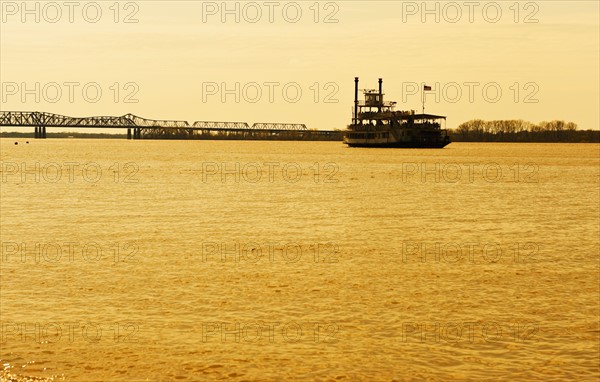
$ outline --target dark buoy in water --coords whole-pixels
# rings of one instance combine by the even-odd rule
[[[18,142],[14,142],[15,145],[18,145]]]
[[[29,141],[26,141],[26,144],[29,144]]]

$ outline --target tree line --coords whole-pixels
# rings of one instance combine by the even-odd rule
[[[560,142],[577,143],[581,142],[600,143],[600,131],[596,130],[578,130],[576,123],[559,120],[541,122],[537,124],[522,120],[502,120],[486,121],[478,119],[462,123],[455,129],[450,129],[449,132],[453,141],[474,142]]]

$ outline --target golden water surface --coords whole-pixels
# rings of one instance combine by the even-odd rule
[[[155,141],[52,139],[44,140],[2,139],[0,305],[2,378],[78,381],[260,381],[523,380],[599,380],[599,144],[532,144],[454,143],[442,150],[349,149],[338,142]]]

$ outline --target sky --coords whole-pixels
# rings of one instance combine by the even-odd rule
[[[599,53],[599,1],[320,1],[122,1],[26,2],[1,0],[0,55],[1,110],[42,111],[73,116],[120,115],[131,113],[145,118],[182,120],[302,123],[313,129],[343,129],[350,123],[354,94],[354,77],[360,77],[360,89],[377,88],[377,79],[382,77],[386,100],[396,101],[398,110],[422,110],[424,93],[426,112],[447,116],[448,129],[472,119],[523,119],[534,123],[557,119],[575,122],[580,129],[599,129]],[[432,87],[432,92],[421,92],[425,84]]]

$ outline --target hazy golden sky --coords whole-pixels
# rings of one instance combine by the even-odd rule
[[[309,128],[342,129],[350,122],[355,75],[361,77],[361,88],[376,88],[378,77],[383,77],[387,100],[397,100],[399,109],[421,109],[421,83],[426,83],[438,91],[427,95],[426,112],[447,115],[449,129],[469,119],[523,119],[535,122],[557,118],[576,122],[580,129],[599,129],[599,1],[513,1],[433,2],[387,1],[209,2],[193,1],[73,2],[28,2],[24,10],[22,2],[1,1],[2,19],[0,34],[0,80],[2,84],[2,110],[37,110],[76,116],[136,114],[147,118],[188,120],[305,123]]]

